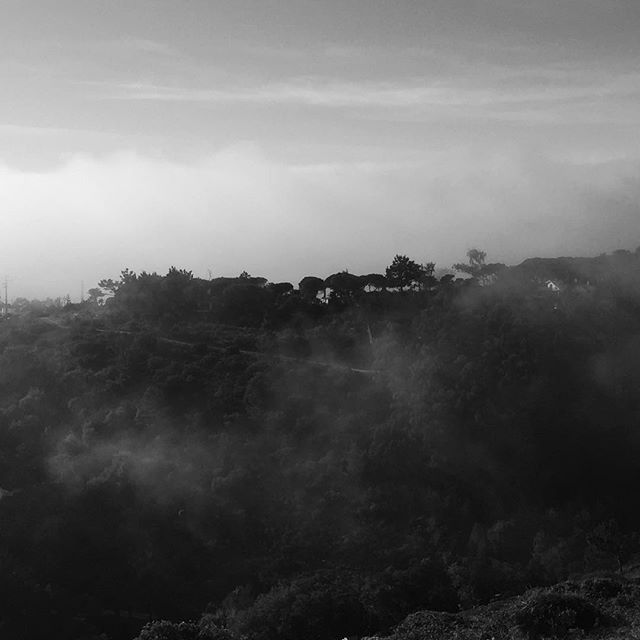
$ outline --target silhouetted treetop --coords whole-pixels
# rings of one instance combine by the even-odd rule
[[[430,263],[423,265],[417,263],[405,255],[397,254],[390,265],[386,269],[386,278],[389,286],[396,287],[403,291],[406,287],[419,286],[425,277],[433,274],[435,263]]]
[[[306,276],[298,283],[299,290],[302,295],[310,299],[315,298],[320,291],[324,291],[325,287],[325,281],[321,278],[313,276]]]

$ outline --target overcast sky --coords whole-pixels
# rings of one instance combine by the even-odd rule
[[[79,296],[81,279],[89,289],[102,277],[116,277],[124,267],[165,273],[171,265],[192,269],[196,275],[237,275],[240,271],[295,282],[308,273],[322,276],[346,268],[355,273],[383,271],[396,252],[446,267],[461,259],[471,245],[486,249],[491,261],[517,262],[532,255],[587,255],[640,245],[640,2],[633,0],[1,0],[0,11],[0,275],[9,277],[11,297]]]

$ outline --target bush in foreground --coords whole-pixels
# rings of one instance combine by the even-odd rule
[[[516,621],[521,631],[531,639],[543,637],[560,638],[566,637],[572,629],[580,629],[586,632],[601,622],[603,617],[595,606],[585,599],[579,596],[567,594],[548,593],[534,596],[516,615]]]

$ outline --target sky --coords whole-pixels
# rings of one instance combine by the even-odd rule
[[[382,272],[397,252],[443,268],[462,260],[470,246],[486,250],[490,261],[512,264],[532,256],[589,255],[640,246],[640,4],[635,0],[133,0],[1,0],[0,5],[0,276],[9,280],[10,297],[78,296],[104,277],[117,277],[123,268],[165,273],[172,264],[202,277],[248,273],[296,283],[305,275],[325,276],[344,269],[357,273]]]

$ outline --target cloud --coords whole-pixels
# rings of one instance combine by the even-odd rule
[[[124,38],[102,43],[107,50],[125,51],[135,54],[148,54],[162,56],[177,57],[181,57],[183,54],[173,47],[163,42],[141,38]]]
[[[421,260],[433,259],[444,267],[463,257],[468,246],[477,245],[487,250],[491,259],[513,262],[531,255],[587,254],[640,244],[639,217],[640,183],[637,160],[583,163],[554,159],[542,153],[502,145],[435,149],[409,160],[391,157],[362,163],[291,165],[274,161],[258,147],[250,143],[228,147],[197,162],[181,163],[125,151],[105,156],[75,155],[53,170],[26,172],[0,165],[0,214],[4,247],[0,269],[12,279],[13,295],[39,296],[69,293],[77,299],[82,279],[87,289],[103,277],[115,277],[123,267],[164,273],[172,265],[192,269],[198,274],[235,275],[244,269],[274,280],[296,280],[309,273],[324,275],[343,268],[364,272],[383,269],[397,251]]]
[[[383,108],[445,106],[462,106],[481,107],[489,104],[506,103],[554,102],[579,99],[594,95],[590,87],[574,87],[560,86],[552,88],[510,91],[485,88],[467,88],[422,84],[415,82],[410,84],[327,82],[309,80],[274,84],[245,88],[219,89],[199,89],[154,85],[139,83],[124,83],[117,86],[117,91],[110,97],[114,99],[133,100],[148,100],[186,102],[281,104],[287,104],[341,108],[346,107],[368,107]]]
[[[574,68],[529,68],[517,75],[507,70],[494,70],[494,78],[485,77],[479,82],[470,78],[444,81],[415,78],[400,82],[354,82],[308,78],[256,85],[215,88],[198,88],[139,83],[97,84],[102,99],[125,101],[208,104],[213,106],[248,105],[263,107],[279,106],[337,109],[349,109],[362,112],[374,110],[385,112],[385,117],[404,119],[409,115],[416,119],[427,118],[442,120],[477,118],[530,123],[551,122],[572,124],[576,122],[639,124],[638,107],[640,100],[640,75],[636,73],[615,74],[599,72],[586,73]]]

